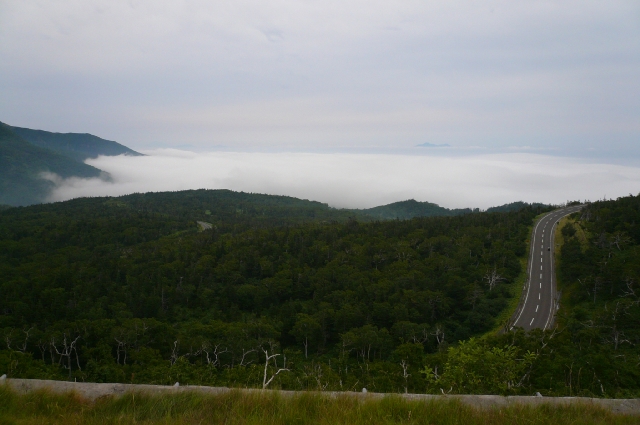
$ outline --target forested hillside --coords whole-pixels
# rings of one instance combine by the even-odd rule
[[[219,191],[189,191],[184,193],[140,194],[117,198],[95,198],[0,211],[0,323],[6,348],[0,352],[0,371],[15,376],[113,382],[180,383],[298,389],[431,392],[566,395],[625,397],[640,395],[639,355],[640,333],[640,232],[640,196],[590,204],[561,226],[558,280],[562,293],[556,328],[549,330],[495,332],[520,275],[533,218],[546,210],[531,205],[517,211],[377,222],[358,221],[322,204],[288,198]],[[206,217],[213,227],[200,232],[195,221]]]
[[[83,178],[109,178],[108,173],[84,163],[85,159],[102,155],[142,155],[124,146],[89,134],[55,133],[10,126],[0,122],[0,205],[22,206],[46,202],[56,184],[57,179],[74,177]]]
[[[380,220],[409,219],[416,217],[447,216],[453,216],[471,213],[473,211],[467,208],[463,209],[451,209],[445,208],[433,203],[427,202],[419,202],[413,199],[384,205],[357,211]]]
[[[94,158],[100,155],[112,156],[119,155],[126,155],[139,156],[141,154],[129,148],[114,141],[106,140],[91,134],[81,133],[60,133],[17,127],[10,127],[12,131],[33,145],[48,149],[61,155],[66,156],[81,162],[88,158]]]
[[[286,367],[270,385],[285,388],[359,389],[363,386],[379,391],[426,391],[428,382],[421,372],[426,354],[446,352],[446,346],[490,330],[511,296],[509,288],[522,270],[520,258],[525,254],[528,228],[540,210],[528,208],[507,214],[483,214],[369,223],[347,218],[322,204],[282,197],[264,197],[262,206],[246,201],[250,195],[221,191],[216,202],[210,199],[211,191],[191,191],[184,193],[133,195],[117,198],[80,199],[61,203],[0,211],[0,321],[7,347],[0,363],[13,376],[49,376],[97,381],[176,382],[248,386],[263,386],[265,355],[279,355],[269,361],[268,376]],[[194,221],[206,216],[213,229],[200,232]],[[495,287],[488,286],[488,278],[493,272],[501,277]]]
[[[531,394],[539,390],[543,395],[617,397],[638,397],[640,393],[640,258],[640,196],[630,196],[613,201],[603,201],[592,203],[563,222],[557,243],[561,244],[558,269],[558,281],[561,294],[556,328],[544,332],[537,330],[526,334],[520,331],[469,341],[452,348],[440,358],[427,359],[430,385],[462,393],[469,392],[521,392]]]
[[[11,127],[0,122],[0,204],[17,205],[27,205],[44,201],[54,185],[52,181],[45,179],[42,173],[53,173],[63,178],[74,176],[81,177],[99,177],[102,172],[98,169],[47,149],[31,144],[12,131]]]

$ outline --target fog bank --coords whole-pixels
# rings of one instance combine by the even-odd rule
[[[572,159],[531,154],[504,154],[458,157],[444,157],[372,154],[255,153],[220,152],[198,153],[168,149],[144,152],[149,156],[139,157],[100,157],[86,162],[111,174],[112,181],[73,178],[59,181],[49,201],[60,201],[83,196],[115,196],[139,192],[172,191],[205,188],[283,195],[325,202],[334,207],[366,208],[412,198],[436,203],[449,208],[474,207],[485,208],[520,200],[528,202],[562,203],[568,200],[594,200],[636,194],[640,191],[640,168],[616,165],[587,163]]]

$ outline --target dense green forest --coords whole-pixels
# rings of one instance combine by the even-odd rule
[[[191,191],[86,199],[0,211],[0,323],[6,348],[0,352],[0,367],[12,376],[98,381],[195,384],[300,389],[480,393],[619,396],[638,394],[639,254],[640,197],[591,204],[564,226],[559,275],[563,296],[556,330],[500,333],[498,318],[514,298],[533,220],[549,208],[527,205],[516,211],[385,221],[365,220],[311,201],[222,191]],[[495,271],[501,278],[492,290],[485,278]],[[212,229],[202,230],[195,221],[208,221]]]
[[[498,335],[490,335],[480,340],[468,341],[450,349],[440,360],[430,358],[428,379],[434,384],[460,392],[512,392],[514,383],[530,393],[538,391],[545,395],[573,395],[607,397],[638,397],[640,393],[640,246],[640,195],[592,203],[562,222],[558,242],[561,246],[557,271],[561,296],[556,328],[545,332],[537,330],[526,334],[521,331]],[[500,370],[500,364],[511,364],[516,373],[507,373],[508,368]],[[440,374],[437,378],[433,370],[440,366]]]

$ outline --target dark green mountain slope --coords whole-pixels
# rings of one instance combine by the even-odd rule
[[[400,219],[408,219],[416,217],[447,216],[454,216],[473,212],[471,209],[451,209],[445,208],[433,203],[427,202],[421,202],[411,199],[390,204],[362,210],[353,210],[381,220]]]
[[[44,179],[41,173],[46,172],[54,173],[65,179],[72,176],[85,177],[97,177],[101,175],[101,170],[77,161],[47,149],[36,146],[31,144],[13,132],[9,126],[0,123],[0,204],[7,204],[15,206],[43,202],[54,185],[51,181]]]
[[[491,207],[486,210],[486,212],[503,212],[516,211],[528,207],[541,207],[545,208],[550,206],[549,205],[538,203],[531,203],[531,204],[520,201],[517,201],[499,206]]]
[[[298,224],[313,221],[334,221],[343,222],[356,218],[361,221],[385,220],[399,218],[404,220],[415,217],[434,216],[453,216],[473,212],[469,209],[452,210],[425,202],[421,203],[412,200],[366,210],[336,209],[330,207],[325,203],[284,196],[237,192],[222,189],[214,190],[201,189],[172,192],[163,192],[128,195],[114,198],[110,201],[136,210],[165,214],[188,220],[199,220],[209,222],[215,225],[225,222],[244,223],[254,226]],[[416,204],[418,208],[410,208]]]
[[[159,214],[165,217],[172,217],[189,223],[190,228],[195,229],[194,222],[199,221],[209,222],[220,230],[225,229],[237,231],[243,229],[270,226],[283,226],[314,222],[346,222],[354,216],[353,211],[334,209],[323,203],[284,196],[236,192],[224,189],[214,190],[201,189],[172,192],[139,193],[112,198],[96,198],[98,203],[86,200],[88,208],[101,208],[100,205],[117,206],[121,211],[140,212],[147,214]],[[84,205],[82,200],[78,199],[67,204],[69,208],[78,205]],[[371,217],[357,217],[362,221],[371,221]]]
[[[113,141],[106,140],[90,134],[76,133],[59,133],[16,127],[11,127],[13,132],[34,145],[54,151],[60,154],[74,159],[79,161],[83,161],[88,158],[94,158],[100,155],[113,156],[124,154],[125,155],[137,156],[143,155],[125,146]]]
[[[345,213],[317,203],[290,198],[217,191],[192,191],[175,193],[135,195],[116,198],[84,198],[57,203],[0,211],[0,335],[4,339],[0,357],[0,371],[10,376],[51,376],[90,381],[201,384],[262,387],[264,352],[280,354],[278,365],[286,358],[287,370],[271,383],[271,388],[391,391],[426,391],[429,384],[422,373],[425,355],[441,356],[448,344],[488,331],[505,308],[522,267],[519,257],[525,255],[529,224],[542,211],[530,209],[501,214],[469,214],[460,216],[370,222],[318,220],[318,216]],[[208,206],[211,229],[199,232],[193,218]],[[26,359],[35,357],[40,371],[49,370],[52,375],[25,369]],[[492,290],[486,283],[488,273],[498,274],[502,279]],[[315,219],[307,221],[308,211],[317,211]],[[193,216],[186,204],[196,207]]]

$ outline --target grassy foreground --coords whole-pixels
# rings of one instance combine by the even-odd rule
[[[584,406],[559,407],[543,406],[536,407],[516,406],[502,409],[478,410],[455,401],[439,402],[406,401],[398,397],[364,401],[348,396],[335,398],[314,394],[305,394],[293,397],[283,397],[275,393],[262,394],[237,391],[220,395],[207,395],[190,393],[156,396],[129,394],[119,397],[105,397],[92,402],[71,393],[62,395],[41,391],[20,395],[0,386],[0,424],[80,424],[140,423],[193,424],[211,423],[218,424],[419,424],[506,424],[638,424],[638,418],[616,415],[599,408]]]

